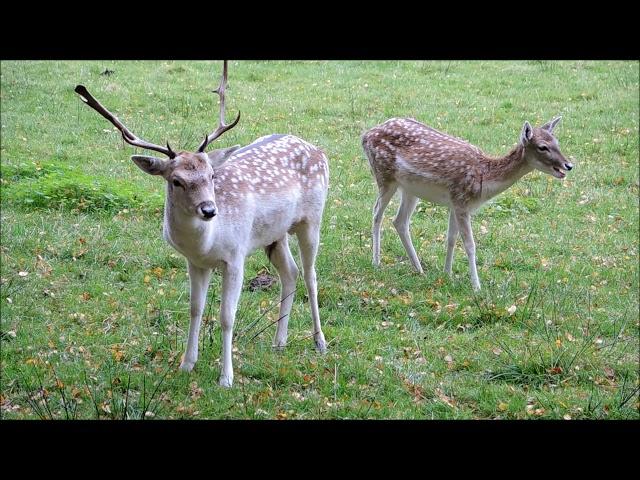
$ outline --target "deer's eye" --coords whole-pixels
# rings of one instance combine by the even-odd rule
[[[174,179],[172,183],[174,185],[172,186],[179,187],[183,187],[183,186],[179,181]]]
[[[542,145],[537,147],[539,151],[547,151],[549,150],[547,146]]]

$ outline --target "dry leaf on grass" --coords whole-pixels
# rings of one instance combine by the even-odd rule
[[[446,395],[440,388],[436,388],[435,392],[436,392],[437,397],[444,403],[451,407],[451,408],[455,408],[456,402],[453,398]]]

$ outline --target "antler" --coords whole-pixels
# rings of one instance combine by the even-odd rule
[[[198,148],[198,152],[203,152],[207,145],[227,131],[234,127],[238,122],[240,118],[240,111],[234,122],[228,125],[224,123],[225,109],[225,90],[227,82],[227,62],[225,59],[223,69],[223,74],[221,82],[218,88],[212,91],[219,95],[220,99],[220,105],[219,124],[216,130],[205,138]]]
[[[83,85],[77,85],[75,90],[84,102],[100,114],[120,130],[125,141],[134,146],[140,147],[145,149],[152,150],[162,153],[172,159],[178,156],[172,150],[168,143],[166,148],[145,141],[139,138],[135,135],[111,113],[92,96]]]

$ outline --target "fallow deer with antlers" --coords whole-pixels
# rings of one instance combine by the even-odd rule
[[[369,162],[379,190],[373,213],[373,265],[380,265],[380,230],[384,211],[397,189],[401,190],[401,204],[393,222],[413,266],[421,274],[423,270],[412,243],[409,231],[410,219],[420,198],[450,208],[445,272],[450,275],[452,270],[453,250],[459,232],[468,258],[472,288],[479,291],[480,285],[476,268],[475,245],[471,227],[471,214],[486,202],[508,188],[523,176],[536,169],[562,180],[573,166],[562,154],[553,131],[562,117],[558,117],[538,128],[533,128],[525,121],[517,146],[502,158],[491,158],[476,147],[464,141],[433,129],[411,118],[393,118],[367,131],[362,137],[362,145]]]
[[[214,268],[222,270],[222,294],[220,312],[222,331],[222,369],[219,384],[229,388],[233,381],[232,354],[233,326],[243,282],[245,257],[255,250],[263,247],[281,280],[281,301],[274,342],[274,347],[283,348],[286,344],[289,317],[299,271],[288,246],[288,234],[297,234],[313,324],[313,335],[317,349],[324,353],[326,345],[319,318],[315,261],[318,249],[320,225],[328,188],[328,159],[322,150],[292,135],[271,135],[262,137],[244,147],[238,146],[205,152],[208,145],[238,123],[241,114],[230,124],[225,124],[225,89],[227,82],[227,64],[225,60],[221,84],[215,92],[220,96],[219,124],[214,132],[206,136],[196,152],[174,152],[167,143],[167,148],[149,143],[137,137],[91,95],[84,86],[78,85],[75,90],[85,102],[119,129],[125,141],[134,146],[163,153],[169,160],[143,155],[132,155],[132,160],[145,173],[161,176],[166,182],[163,233],[165,240],[186,258],[190,282],[190,325],[186,350],[179,369],[191,372],[198,357],[198,337],[211,273]]]

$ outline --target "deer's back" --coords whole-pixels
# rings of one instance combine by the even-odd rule
[[[480,164],[483,155],[479,148],[465,141],[442,132],[409,118],[392,118],[368,131],[362,138],[362,142],[376,175],[396,177],[404,175],[416,175],[421,178],[441,184],[457,181],[473,173]]]
[[[437,130],[410,118],[392,118],[366,132],[362,137],[362,145],[365,151],[375,178],[379,186],[393,182],[397,182],[414,195],[424,199],[443,204],[466,202],[480,194],[485,156],[479,148],[465,141]]]
[[[328,187],[329,174],[327,157],[322,150],[293,135],[270,135],[258,139],[251,144],[235,151],[231,158],[215,171],[214,181],[220,214],[235,219],[234,224],[242,224],[244,228],[252,228],[251,236],[256,238],[256,249],[262,241],[267,242],[274,236],[278,239],[297,224],[303,221],[320,222]]]

